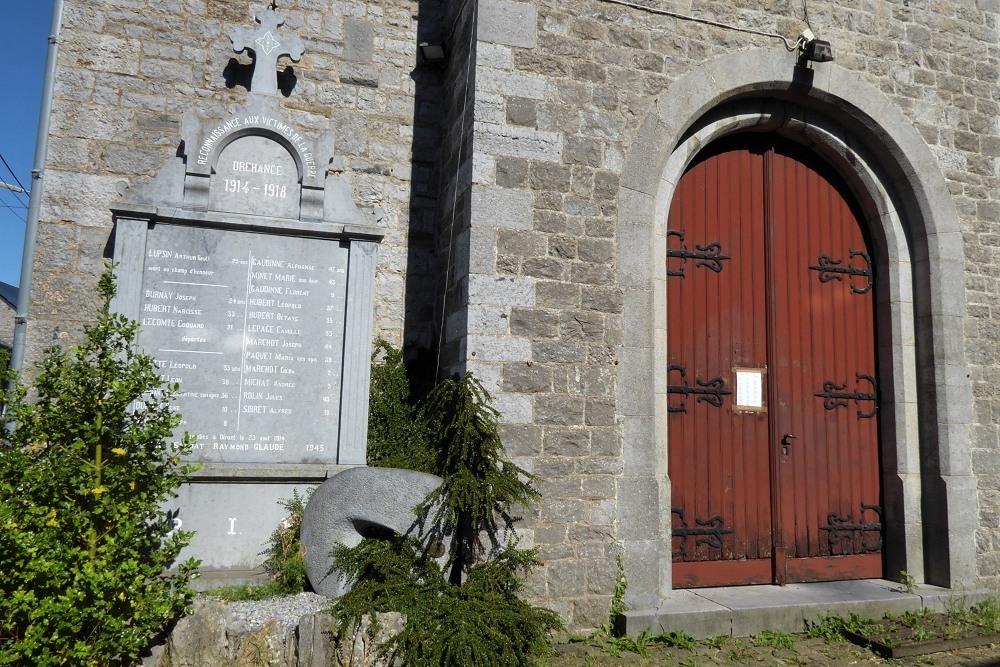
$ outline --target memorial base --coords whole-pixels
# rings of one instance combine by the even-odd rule
[[[179,490],[179,495],[169,506],[179,520],[181,529],[195,532],[191,542],[181,553],[180,561],[193,557],[201,561],[201,569],[209,579],[219,579],[219,585],[244,583],[260,572],[271,535],[290,513],[282,504],[296,493],[302,498],[317,484],[298,482],[196,482],[183,485]],[[224,577],[221,572],[232,572]]]

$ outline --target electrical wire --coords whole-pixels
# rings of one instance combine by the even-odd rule
[[[784,36],[776,33],[764,32],[723,23],[716,21],[681,14],[667,10],[633,3],[625,0],[601,0],[602,2],[619,5],[648,12],[654,14],[668,16],[674,18],[744,33],[767,37],[781,40],[788,51],[794,51],[802,46],[803,41],[800,37],[794,43]]]
[[[26,224],[26,218],[16,209],[7,204],[6,202],[0,201],[0,205],[8,209],[19,219]]]
[[[20,181],[15,172],[11,168],[1,153],[0,154],[0,160],[10,173],[19,187],[24,191],[27,192],[28,190]]]

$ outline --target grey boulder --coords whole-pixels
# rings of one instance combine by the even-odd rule
[[[358,545],[364,537],[388,537],[392,535],[410,535],[422,540],[426,538],[425,529],[414,512],[414,508],[442,483],[442,479],[436,475],[401,469],[369,467],[354,467],[340,472],[323,482],[312,494],[304,511],[301,528],[307,575],[315,592],[331,598],[337,598],[349,589],[349,584],[338,570],[333,569],[331,552],[335,545],[342,544],[350,547]],[[447,542],[441,552],[447,554]]]

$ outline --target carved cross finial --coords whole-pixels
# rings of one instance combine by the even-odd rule
[[[304,48],[301,39],[296,35],[280,35],[280,42],[277,28],[284,23],[285,17],[274,10],[275,2],[253,18],[261,25],[259,29],[253,30],[245,27],[235,28],[230,35],[234,51],[238,53],[248,49],[254,52],[254,71],[251,83],[251,92],[266,95],[276,96],[278,91],[277,86],[277,61],[282,56],[288,56],[296,63],[301,57]]]

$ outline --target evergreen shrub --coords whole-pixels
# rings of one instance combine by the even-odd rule
[[[441,381],[417,408],[411,401],[401,354],[385,345],[383,368],[373,367],[372,414],[381,421],[371,433],[376,440],[374,461],[430,472],[443,478],[443,484],[414,510],[429,528],[423,541],[404,535],[391,540],[363,540],[359,546],[334,548],[334,564],[355,586],[332,604],[339,636],[345,636],[367,616],[394,611],[406,618],[404,628],[379,646],[379,654],[387,663],[410,667],[512,667],[532,664],[547,650],[550,633],[562,626],[557,613],[530,605],[520,598],[524,578],[538,563],[535,550],[520,548],[514,536],[514,508],[526,507],[538,498],[534,477],[505,458],[499,434],[499,416],[482,384],[472,375]],[[443,568],[436,559],[438,544],[447,536],[452,541]]]
[[[413,396],[402,349],[395,348],[383,339],[377,339],[372,356],[368,426],[367,461],[369,466],[402,468],[424,472],[433,472],[432,456],[423,430],[418,421],[418,401]]]
[[[30,390],[18,384],[0,398],[7,403],[0,445],[0,665],[129,665],[189,607],[194,595],[188,586],[197,562],[189,559],[173,574],[166,573],[192,534],[177,530],[162,506],[195,469],[184,461],[194,441],[187,435],[175,444],[173,434],[181,419],[169,406],[178,385],[165,385],[152,358],[136,350],[137,324],[110,311],[115,288],[110,271],[99,280],[102,303],[96,323],[83,329],[83,342],[68,353],[56,347],[46,351]]]

